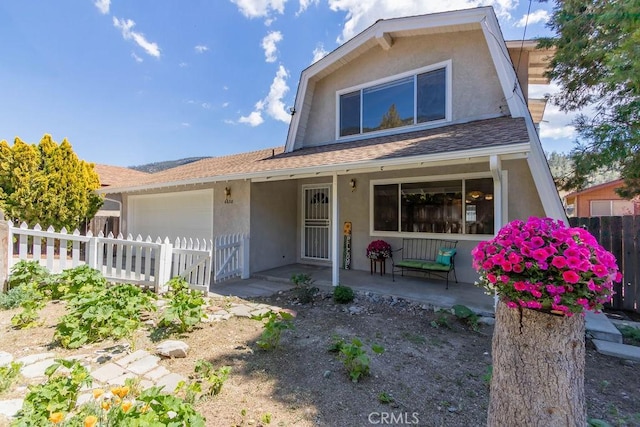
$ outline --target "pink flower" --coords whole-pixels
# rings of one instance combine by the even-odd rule
[[[541,262],[545,261],[548,257],[547,251],[544,249],[535,249],[537,250],[533,251],[532,256],[536,261]]]
[[[514,264],[512,267],[513,272],[518,273],[522,273],[524,270],[524,266],[523,268],[522,264]]]
[[[562,256],[555,256],[553,259],[551,264],[555,267],[559,269],[561,269],[565,267],[566,265],[566,258],[565,258]]]
[[[596,276],[597,277],[603,277],[608,275],[608,271],[606,267],[603,266],[605,265],[600,264],[596,264],[591,266],[591,270]]]
[[[518,281],[513,284],[514,288],[518,291],[524,291],[527,287],[525,283],[526,282]]]
[[[562,273],[563,279],[565,282],[570,283],[576,283],[580,280],[580,276],[576,273],[574,271],[568,270],[570,271],[565,271]]]
[[[489,273],[488,275],[487,273],[487,279],[490,283],[495,284],[497,281],[497,277],[493,274]]]
[[[542,304],[540,302],[536,301],[530,301],[526,302],[526,308],[536,309],[540,309],[542,308]]]
[[[512,265],[510,262],[506,261],[504,261],[501,265],[502,269],[506,272],[508,272],[512,271]]]
[[[510,308],[518,308],[518,304],[512,301],[508,301],[507,303],[507,307]]]

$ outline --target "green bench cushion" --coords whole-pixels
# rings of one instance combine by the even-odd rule
[[[397,267],[408,268],[422,270],[450,271],[452,268],[452,266],[439,263],[433,261],[415,260],[411,260],[408,259],[399,261],[394,265]]]

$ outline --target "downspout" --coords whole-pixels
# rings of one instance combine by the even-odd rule
[[[339,286],[339,232],[338,224],[339,226],[338,215],[339,210],[338,195],[338,176],[336,171],[333,175],[332,196],[332,214],[331,229],[332,237],[331,241],[332,249],[331,247],[332,269],[332,286]]]

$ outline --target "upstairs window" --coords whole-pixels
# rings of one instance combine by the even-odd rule
[[[339,122],[338,136],[343,137],[381,131],[389,129],[447,120],[448,103],[450,63],[450,61],[425,68],[371,84],[352,89],[348,89],[338,94]]]

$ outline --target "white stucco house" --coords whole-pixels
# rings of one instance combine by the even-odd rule
[[[370,241],[382,238],[398,248],[403,237],[456,239],[459,243],[456,268],[459,281],[472,282],[478,277],[471,267],[470,250],[509,221],[534,215],[565,219],[563,207],[555,187],[536,130],[545,103],[527,100],[528,83],[546,83],[543,73],[549,52],[539,52],[533,42],[505,43],[492,7],[479,8],[379,21],[302,72],[288,135],[276,148],[207,159],[107,187],[98,191],[121,203],[121,229],[126,233],[156,236],[208,238],[227,233],[249,233],[251,273],[295,263],[317,263],[333,267],[334,284],[338,283],[342,257],[342,223],[351,221],[353,229],[352,269],[370,270],[365,250]]]

